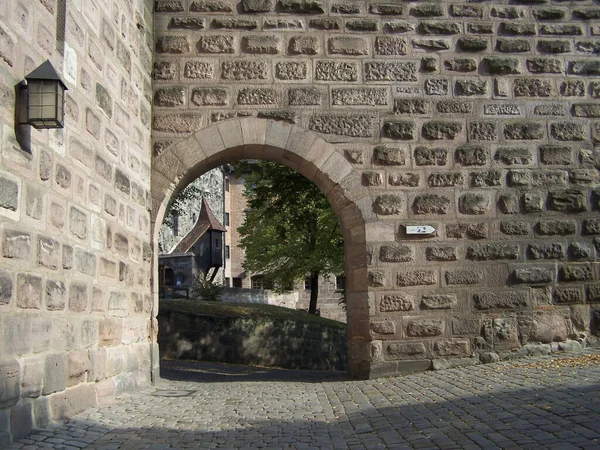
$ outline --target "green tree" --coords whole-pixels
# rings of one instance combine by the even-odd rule
[[[244,269],[251,273],[261,273],[265,278],[273,281],[277,289],[281,291],[309,276],[311,289],[309,313],[316,314],[319,276],[342,273],[344,261],[343,250],[343,239],[338,221],[328,201],[315,185],[298,172],[276,163],[260,161],[262,162],[240,162],[235,165],[235,172],[244,174],[245,194],[248,204],[245,222],[239,229],[241,236],[241,246],[245,251]]]

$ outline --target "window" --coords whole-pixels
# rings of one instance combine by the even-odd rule
[[[340,291],[345,289],[345,276],[341,275],[340,276],[336,276],[335,280],[336,286],[336,290],[340,290]]]
[[[252,289],[273,289],[273,281],[268,279],[265,279],[263,275],[259,275],[251,278],[251,283]]]
[[[229,213],[225,213],[225,224],[223,225],[228,226],[230,225],[230,215]]]
[[[179,234],[178,220],[178,216],[177,214],[173,214],[172,216],[173,232],[174,236],[178,236]]]
[[[307,276],[304,281],[304,289],[307,290],[311,290],[311,277]]]
[[[232,280],[232,284],[234,288],[242,288],[242,278],[236,277],[235,276]]]
[[[230,191],[230,180],[227,176],[225,179],[225,191],[228,192]]]
[[[225,247],[225,257],[226,259],[230,259],[230,247],[231,246],[227,245]]]
[[[225,277],[225,287],[229,288],[230,286],[230,279],[229,277]]]

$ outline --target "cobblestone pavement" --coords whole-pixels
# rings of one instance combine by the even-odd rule
[[[11,447],[15,449],[76,449],[253,448],[335,449],[414,448],[457,449],[495,448],[544,449],[600,448],[600,350],[585,353],[569,354],[366,381],[347,381],[342,375],[239,367],[219,364],[169,363],[163,366],[164,381],[161,385],[140,393],[125,396],[109,406],[90,410],[78,415],[65,424],[37,432]]]

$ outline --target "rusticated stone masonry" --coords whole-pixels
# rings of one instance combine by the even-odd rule
[[[369,321],[369,330],[352,326],[353,314],[349,308],[350,335],[371,347],[351,356],[368,361],[369,377],[416,369],[449,367],[596,343],[600,284],[597,257],[600,247],[600,176],[600,2],[589,0],[568,3],[556,1],[408,2],[321,0],[200,0],[196,1],[155,1],[154,147],[215,124],[226,137],[229,119],[264,118],[315,131],[350,163],[357,183],[345,191],[350,198],[368,193],[368,204],[356,199],[365,223],[368,268],[362,288],[365,306],[354,322]],[[429,225],[436,230],[431,235],[407,235],[407,225]]]

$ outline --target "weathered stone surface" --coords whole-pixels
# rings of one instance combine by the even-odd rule
[[[506,165],[526,165],[532,163],[533,157],[531,150],[527,148],[519,147],[499,147],[495,154],[494,159],[501,162]]]
[[[516,283],[525,284],[545,284],[553,282],[555,275],[555,271],[554,269],[538,267],[534,267],[530,268],[520,268],[515,270],[512,275]]]
[[[480,166],[484,165],[488,163],[488,154],[487,150],[482,147],[478,146],[459,146],[455,152],[455,161],[464,166]]]
[[[504,221],[500,223],[500,230],[503,234],[510,235],[528,235],[530,231],[530,226],[527,222],[521,221]]]
[[[391,147],[382,145],[375,147],[373,151],[373,162],[377,164],[395,166],[402,165],[406,165],[406,154],[404,149],[402,148]]]
[[[575,233],[577,227],[575,221],[571,220],[546,220],[540,221],[537,225],[537,232],[542,235],[570,235]]]
[[[534,114],[544,116],[562,116],[566,114],[565,106],[561,104],[552,103],[550,104],[538,105],[534,107]]]
[[[380,312],[410,311],[414,309],[414,297],[403,293],[391,295],[384,295],[380,302]]]
[[[533,9],[532,13],[534,18],[539,21],[545,21],[560,20],[566,18],[566,12],[563,8],[549,7],[542,7]]]
[[[416,134],[415,123],[411,121],[384,121],[383,126],[383,131],[386,137],[393,139],[402,140],[411,140],[417,138]]]
[[[432,165],[443,166],[447,164],[448,156],[448,151],[443,148],[437,148],[417,147],[415,150],[415,161],[417,165],[422,166]]]
[[[401,21],[397,21],[393,22],[384,22],[384,32],[395,34],[396,33],[406,33],[410,31],[414,31],[415,27],[412,23]]]
[[[274,8],[274,4],[273,0],[243,0],[240,4],[242,11],[248,13],[254,13],[269,12]]]
[[[228,93],[225,88],[209,87],[204,88],[193,88],[191,96],[191,102],[198,106],[224,106],[228,104]]]
[[[29,257],[31,246],[31,238],[30,234],[26,232],[6,229],[3,234],[2,245],[2,254],[4,258],[19,259],[26,259]]]
[[[511,22],[502,22],[499,26],[499,33],[505,35],[511,35],[532,36],[536,34],[536,25],[533,23]]]
[[[245,53],[254,54],[268,54],[272,55],[281,53],[281,44],[279,39],[277,36],[269,35],[255,35],[253,36],[243,36],[241,44],[242,49]]]
[[[21,394],[20,389],[20,368],[19,363],[15,358],[5,355],[0,360],[0,388],[0,408],[9,408],[17,403]]]
[[[505,214],[517,214],[519,211],[519,197],[515,194],[509,193],[511,194],[502,194],[499,196],[498,205],[501,211]]]
[[[446,271],[445,276],[446,284],[451,285],[470,285],[479,284],[483,279],[483,273],[479,271],[475,270],[457,270],[455,271]]]
[[[402,272],[397,273],[397,285],[401,287],[410,286],[426,285],[430,285],[437,284],[437,273],[433,271],[425,270],[414,270],[416,271]]]
[[[544,24],[540,26],[540,35],[548,35],[569,36],[573,36],[582,35],[583,31],[580,25],[576,24]]]
[[[540,73],[544,73],[559,74],[564,72],[562,61],[557,59],[543,58],[531,58],[526,60],[526,64],[529,72],[537,74]]]
[[[316,61],[315,78],[322,81],[356,81],[358,78],[358,68],[356,63],[348,62],[326,61]]]
[[[405,359],[412,360],[425,358],[427,355],[427,351],[424,344],[420,342],[394,342],[386,345],[385,349],[386,355],[386,359],[393,360],[400,360]]]
[[[454,89],[455,95],[462,96],[470,96],[487,95],[488,89],[487,80],[483,79],[460,79],[455,82]]]
[[[412,46],[417,49],[420,49],[428,51],[441,51],[450,49],[450,42],[446,39],[412,39]]]
[[[365,81],[393,81],[398,82],[417,81],[417,63],[410,61],[406,62],[386,61],[365,62],[364,69],[364,77]]]
[[[394,101],[394,112],[397,114],[411,114],[409,115],[426,114],[429,109],[429,105],[427,101],[423,99],[413,99],[395,98]]]
[[[445,15],[445,10],[442,5],[436,4],[420,4],[410,8],[409,15],[417,17],[441,17]]]
[[[496,42],[496,51],[504,53],[521,53],[528,52],[532,49],[529,41],[524,39],[510,39],[498,38]]]
[[[424,194],[416,196],[413,202],[412,207],[414,214],[448,214],[452,203],[448,197],[442,195],[428,194]]]
[[[243,88],[238,92],[237,101],[239,105],[271,105],[279,103],[279,93],[277,90],[269,88]]]
[[[425,35],[452,35],[459,34],[461,30],[458,24],[454,22],[420,22],[418,29],[419,33]]]
[[[415,253],[414,248],[409,246],[396,244],[397,245],[383,245],[380,247],[379,260],[382,262],[404,262],[413,261],[415,257]]]
[[[445,95],[449,93],[449,82],[447,78],[428,78],[425,82],[424,87],[427,95]]]
[[[478,5],[468,4],[454,4],[450,6],[450,11],[453,17],[458,17],[479,18],[483,17],[483,11],[482,7]]]
[[[210,36],[201,36],[197,43],[196,48],[199,53],[214,54],[229,54],[235,52],[236,42],[234,36],[226,35],[212,35]]]
[[[371,331],[376,334],[383,334],[387,335],[396,333],[396,327],[394,322],[390,320],[382,320],[380,321],[372,321],[370,324]]]
[[[377,214],[384,215],[394,215],[401,214],[403,210],[403,202],[402,197],[392,194],[384,194],[377,196],[373,205],[373,209]]]
[[[565,122],[561,122],[559,123],[552,123],[550,126],[550,132],[551,136],[560,141],[581,141],[586,139],[586,129],[583,123]]]
[[[227,80],[236,80],[240,81],[247,80],[256,80],[267,79],[268,76],[267,65],[265,61],[252,61],[237,60],[233,61],[224,61],[221,66],[221,78]]]
[[[539,148],[540,158],[540,162],[547,165],[568,165],[572,164],[573,160],[573,149],[570,147],[559,146],[553,145],[546,145]]]
[[[469,123],[468,134],[469,132],[469,140],[492,141],[498,139],[498,131],[496,122],[480,121],[474,121]]]
[[[155,12],[181,12],[185,10],[181,1],[165,0],[156,0],[154,7]]]
[[[479,37],[466,36],[464,37],[460,37],[457,41],[457,46],[462,50],[468,52],[478,52],[482,51],[487,50],[489,41],[487,39]]]
[[[197,17],[173,17],[169,23],[169,29],[199,30],[205,29],[205,23],[203,18]]]
[[[515,97],[551,97],[554,93],[553,83],[549,80],[544,79],[516,78],[513,83]]]
[[[587,199],[585,193],[581,190],[571,190],[549,192],[548,200],[548,208],[555,211],[566,212],[584,212],[588,210]]]
[[[275,75],[277,79],[284,80],[301,80],[306,79],[308,70],[306,62],[302,61],[287,61],[285,62],[278,62],[275,67]]]
[[[531,182],[532,186],[539,187],[547,187],[566,186],[568,182],[568,172],[561,170],[536,170],[531,173]]]
[[[309,120],[309,129],[322,133],[354,137],[371,137],[373,133],[373,129],[372,116],[366,115],[312,115]]]
[[[431,187],[448,187],[460,185],[464,184],[464,177],[462,173],[434,173],[429,175],[428,180],[428,185]]]
[[[472,58],[451,58],[444,61],[444,68],[451,72],[474,72],[477,68],[477,62]]]
[[[510,309],[530,306],[530,301],[526,291],[505,291],[503,292],[483,292],[474,294],[473,299],[475,304],[475,308],[479,310],[500,309]]]
[[[408,322],[407,329],[407,335],[412,337],[416,337],[435,336],[443,334],[445,330],[445,323],[443,320],[427,319],[415,319]]]
[[[585,97],[585,83],[581,80],[566,80],[561,82],[559,86],[559,92],[560,96],[565,97]]]
[[[379,55],[392,56],[407,55],[407,42],[404,37],[388,36],[378,36],[375,40],[375,53]]]
[[[168,133],[190,133],[199,129],[201,125],[201,120],[202,116],[200,114],[192,113],[188,113],[174,114],[171,113],[167,114],[155,114],[153,121],[153,130]]]
[[[538,243],[534,244],[530,244],[527,249],[527,255],[528,259],[536,260],[545,259],[560,259],[564,258],[565,254],[565,249],[562,243]]]
[[[455,261],[458,259],[457,255],[457,251],[456,247],[450,246],[438,246],[436,247],[427,247],[425,254],[427,260],[432,261]]]
[[[183,106],[185,104],[186,90],[182,87],[171,87],[169,88],[160,88],[156,90],[154,97],[154,103],[156,106],[169,107]]]
[[[324,3],[318,0],[278,0],[277,4],[280,12],[284,13],[297,14],[322,14],[326,12],[325,8]]]
[[[156,39],[156,44],[155,48],[157,53],[161,53],[180,54],[191,52],[192,48],[192,43],[188,36],[169,35],[167,36],[161,36]]]
[[[383,88],[334,88],[332,91],[332,104],[338,106],[380,106],[388,104],[388,96],[387,89]]]
[[[467,247],[467,258],[477,261],[508,260],[515,260],[519,258],[520,254],[519,246],[515,244],[480,244]]]
[[[292,106],[316,106],[321,104],[322,100],[321,91],[316,88],[293,88],[288,91],[288,104]]]
[[[43,396],[56,392],[62,391],[66,388],[67,382],[67,357],[66,353],[60,353],[56,354],[50,354],[45,357],[44,368],[44,383],[42,391]]]
[[[455,358],[461,356],[470,356],[471,353],[469,340],[447,340],[443,341],[437,341],[434,346],[434,352],[441,357],[451,357],[447,359],[437,359],[433,360],[433,370],[445,370],[460,367],[464,367],[478,364],[480,362],[475,358]]]
[[[530,192],[523,195],[522,197],[523,211],[526,213],[532,213],[539,212],[544,210],[544,206],[545,200],[541,193],[534,192]]]
[[[310,36],[295,36],[290,39],[289,44],[289,50],[290,54],[299,54],[312,55],[319,54],[320,50],[320,41],[316,37]]]
[[[379,24],[376,20],[364,19],[354,19],[352,20],[347,20],[345,25],[347,30],[358,32],[362,32],[377,31],[379,30]]]
[[[582,234],[585,235],[599,235],[600,233],[600,219],[585,219],[582,223]]]
[[[462,124],[459,122],[437,121],[431,121],[423,124],[421,132],[423,137],[430,140],[439,140],[444,139],[453,140],[462,130]]]
[[[580,289],[576,288],[555,287],[554,290],[553,301],[558,304],[581,303],[583,302],[583,297],[582,293]]]
[[[568,282],[578,282],[589,281],[594,279],[594,273],[592,268],[588,263],[583,265],[578,265],[562,266],[560,269],[560,277],[561,281]]]
[[[381,186],[383,183],[383,177],[381,173],[377,172],[363,172],[362,175],[362,181],[363,185],[368,186]]]
[[[473,104],[471,101],[463,100],[443,100],[436,103],[436,107],[438,112],[442,113],[463,114],[467,114],[472,112],[473,108]]]
[[[487,170],[489,171],[477,172],[473,172],[470,174],[471,178],[471,187],[488,187],[497,186],[501,185],[501,178],[502,172],[498,170]]]
[[[504,128],[504,138],[510,140],[539,140],[545,138],[545,128],[544,124],[536,122],[516,122],[506,124]]]
[[[322,30],[337,30],[341,29],[341,21],[334,19],[322,18],[317,19],[311,19],[309,22],[309,27],[312,28]]]
[[[474,215],[478,215],[485,214],[489,212],[491,207],[491,201],[488,195],[484,194],[467,193],[462,195],[459,197],[458,208],[460,213],[465,214]]]
[[[455,294],[429,294],[427,295],[423,295],[421,303],[421,307],[424,309],[436,310],[437,309],[452,309],[457,303],[457,298]]]
[[[588,76],[596,76],[600,75],[600,61],[594,60],[585,60],[583,61],[569,61],[568,70],[570,74]]]
[[[419,186],[420,179],[420,175],[417,173],[407,172],[405,173],[393,173],[389,174],[388,179],[388,184],[392,186],[415,187]]]

